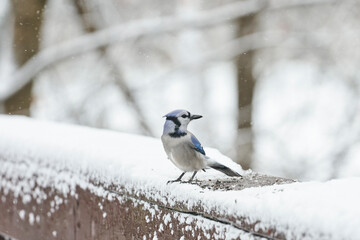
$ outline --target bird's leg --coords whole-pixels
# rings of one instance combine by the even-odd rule
[[[192,176],[188,182],[188,183],[192,182],[192,181],[195,176],[197,172],[198,171],[194,171],[193,175]]]
[[[167,182],[167,184],[175,182],[179,182],[186,172],[184,172],[175,180],[171,180]]]

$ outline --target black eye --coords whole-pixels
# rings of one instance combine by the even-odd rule
[[[184,114],[180,117],[185,118],[188,116],[185,114]]]

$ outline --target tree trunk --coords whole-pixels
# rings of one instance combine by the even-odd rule
[[[253,68],[253,51],[249,51],[240,55],[237,59],[237,64],[238,92],[238,127],[237,156],[237,161],[241,164],[243,168],[247,169],[251,167],[251,162],[253,146],[252,141],[252,122],[252,102],[254,86],[255,81],[252,74]],[[239,37],[255,32],[255,15],[250,15],[239,19],[238,24]]]
[[[43,12],[46,0],[12,0],[15,21],[14,30],[14,48],[15,58],[18,66],[22,65],[39,51],[40,30],[42,21]],[[32,86],[32,81],[31,81],[5,101],[5,112],[9,114],[13,114],[30,115],[30,106],[32,98],[31,94]]]

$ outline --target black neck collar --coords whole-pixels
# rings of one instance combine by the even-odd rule
[[[174,138],[178,138],[188,135],[186,134],[188,133],[184,132],[175,131],[174,133],[170,133],[169,136]]]

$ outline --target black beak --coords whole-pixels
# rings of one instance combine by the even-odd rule
[[[190,120],[192,120],[202,118],[202,116],[200,115],[191,115]]]

